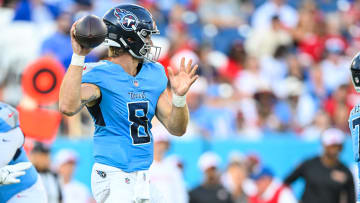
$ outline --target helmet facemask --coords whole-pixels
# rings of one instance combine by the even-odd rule
[[[353,84],[355,89],[359,94],[360,92],[360,70],[356,69],[351,69],[352,79]]]
[[[154,30],[143,29],[137,32],[134,30],[144,44],[143,43],[143,47],[140,48],[139,52],[140,56],[135,54],[132,50],[131,47],[129,51],[134,57],[142,59],[145,59],[152,62],[156,62],[159,58],[161,51],[161,47],[153,45],[151,38],[153,34],[160,34],[159,30],[156,29]]]

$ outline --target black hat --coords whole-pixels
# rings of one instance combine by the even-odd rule
[[[31,152],[34,153],[36,152],[41,153],[49,153],[50,151],[50,147],[47,145],[43,143],[39,142],[35,142],[34,146]]]

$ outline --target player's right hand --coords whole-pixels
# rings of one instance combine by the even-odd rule
[[[72,48],[74,53],[78,55],[85,56],[90,53],[90,51],[93,49],[89,48],[85,48],[83,47],[76,41],[75,36],[75,27],[77,23],[78,23],[80,19],[78,20],[72,25],[70,33],[71,37]]]
[[[31,162],[21,162],[14,165],[7,165],[1,168],[0,169],[0,185],[5,185],[17,183],[20,183],[20,179],[16,179],[20,176],[25,175],[25,170],[30,168],[32,166]]]

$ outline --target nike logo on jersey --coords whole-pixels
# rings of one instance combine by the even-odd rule
[[[10,140],[6,139],[5,140],[3,137],[2,142],[10,142]]]

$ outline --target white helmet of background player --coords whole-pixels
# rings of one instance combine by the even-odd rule
[[[156,26],[155,22],[151,14],[148,10],[143,7],[137,5],[131,4],[123,4],[109,10],[104,16],[103,19],[104,22],[107,26],[108,30],[108,34],[104,42],[104,44],[108,46],[119,47],[124,49],[130,53],[134,57],[140,59],[146,59],[154,62],[158,60],[159,56],[160,56],[161,48],[153,45],[151,41],[147,38],[150,37],[151,40],[151,35],[160,33]]]
[[[352,80],[354,87],[357,92],[360,92],[360,51],[358,54],[357,53],[353,59],[352,59],[350,67],[351,72]]]

